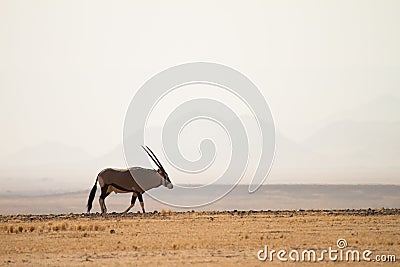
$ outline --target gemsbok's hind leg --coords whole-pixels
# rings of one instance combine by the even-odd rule
[[[136,193],[133,193],[132,195],[131,202],[130,206],[127,208],[128,209],[124,211],[123,214],[127,214],[127,213],[134,205],[137,197]]]
[[[142,209],[143,213],[145,213],[144,202],[143,201],[142,194],[138,193],[138,198]]]
[[[111,192],[107,192],[108,186],[109,185],[105,185],[105,186],[101,188],[101,194],[99,198],[99,202],[102,214],[106,214],[107,210],[105,203],[105,199],[110,193]]]

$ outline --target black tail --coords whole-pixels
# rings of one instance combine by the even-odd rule
[[[87,212],[89,213],[92,207],[92,203],[95,197],[96,192],[97,188],[97,179],[99,178],[97,178],[93,187],[90,192],[87,205]]]

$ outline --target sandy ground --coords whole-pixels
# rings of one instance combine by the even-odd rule
[[[247,211],[203,212],[180,212],[162,211],[144,215],[133,213],[124,216],[114,213],[104,217],[98,214],[30,215],[0,215],[0,266],[7,266],[77,266],[184,266],[188,265],[209,266],[234,266],[305,265],[316,266],[313,262],[306,262],[309,256],[305,255],[305,261],[300,261],[303,250],[315,250],[317,254],[317,264],[322,250],[331,248],[345,253],[349,250],[357,250],[361,253],[368,248],[373,253],[367,257],[374,261],[377,256],[395,255],[397,262],[377,262],[366,264],[370,266],[397,266],[400,258],[400,209],[380,209],[380,210],[272,211],[257,212]],[[273,260],[260,261],[257,257],[257,251],[264,249],[265,245],[274,250],[299,251],[300,262],[293,262],[285,255],[289,262],[283,262],[277,259],[277,255],[273,253]],[[331,261],[326,253],[321,265],[344,265],[350,264],[344,260]],[[337,242],[341,237],[347,241],[347,247],[339,250]],[[362,258],[360,262],[350,262],[355,266],[366,266]],[[291,256],[297,257],[294,251]]]

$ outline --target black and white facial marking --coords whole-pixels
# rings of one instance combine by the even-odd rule
[[[167,173],[158,159],[152,150],[147,146],[146,147],[142,146],[142,147],[150,157],[153,161],[158,167],[159,168],[157,171],[159,175],[163,177],[162,184],[163,185],[169,189],[172,189],[173,187],[173,186],[169,178]]]
[[[168,175],[164,170],[158,169],[157,171],[159,175],[161,175],[163,179],[162,180],[162,185],[168,188],[168,189],[172,189],[173,187],[172,182],[170,180]]]

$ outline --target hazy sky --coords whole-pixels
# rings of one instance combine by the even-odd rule
[[[293,140],[301,140],[314,132],[326,118],[344,110],[359,106],[383,95],[400,97],[400,1],[157,1],[8,1],[0,0],[0,157],[7,156],[27,146],[36,145],[48,140],[78,147],[93,155],[105,153],[122,141],[123,120],[129,103],[137,89],[149,78],[166,68],[186,62],[201,61],[217,62],[235,68],[249,77],[260,89],[270,104],[279,131]]]

